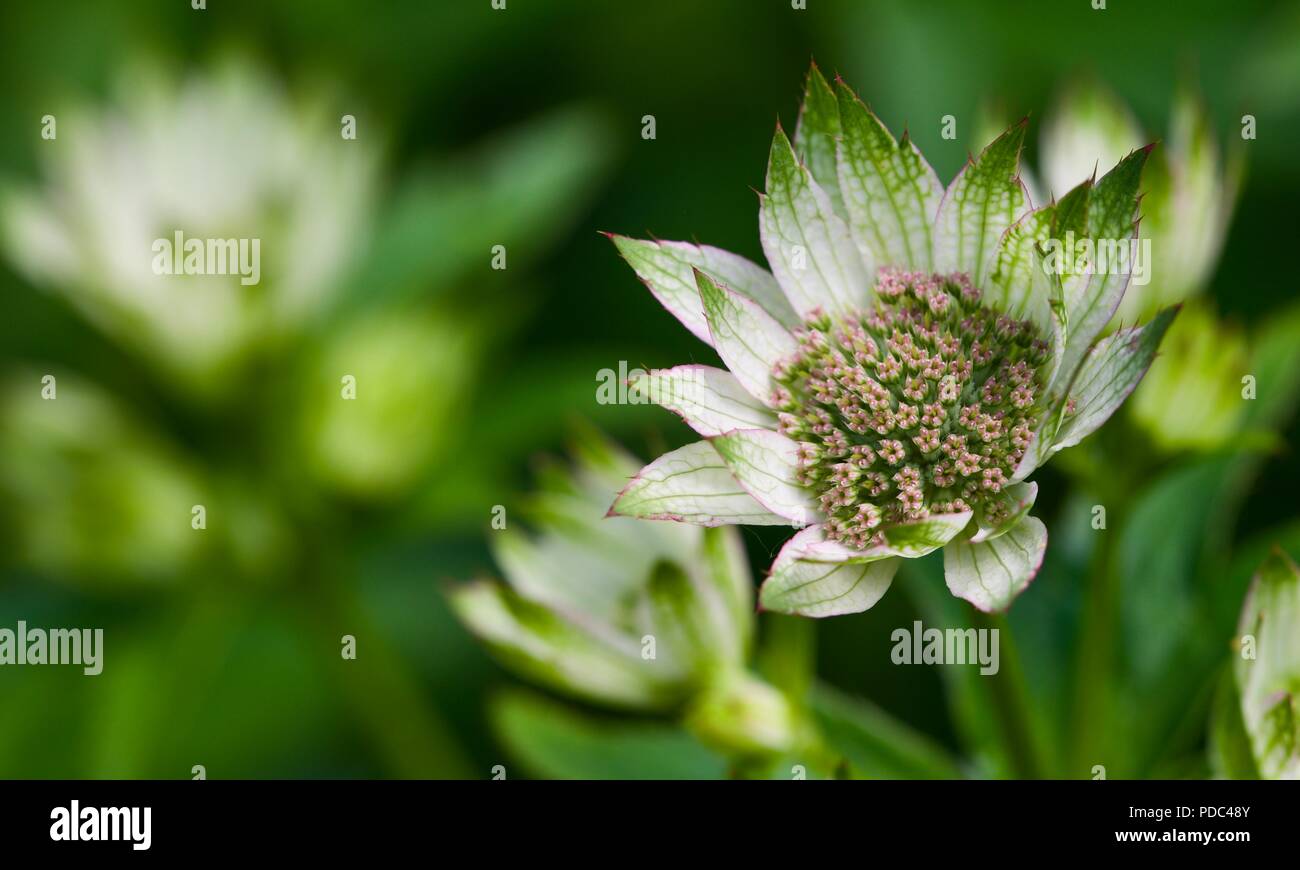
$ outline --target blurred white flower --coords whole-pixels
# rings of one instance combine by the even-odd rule
[[[778,754],[791,748],[801,736],[798,718],[787,696],[746,669],[755,630],[754,595],[748,560],[736,529],[646,523],[604,514],[610,492],[625,486],[640,464],[616,445],[591,431],[579,440],[575,470],[550,469],[526,510],[540,531],[535,537],[516,530],[513,514],[504,528],[490,532],[495,558],[507,582],[479,581],[452,589],[450,602],[464,623],[512,670],[561,692],[606,706],[630,710],[675,712],[700,740],[734,757],[747,758]]]
[[[275,81],[245,63],[231,62],[207,75],[175,83],[158,70],[139,70],[120,81],[117,101],[111,106],[75,109],[59,115],[58,138],[40,143],[47,183],[41,188],[9,190],[2,200],[3,240],[11,261],[34,282],[54,289],[117,341],[145,355],[187,386],[220,387],[219,377],[256,344],[290,332],[331,295],[364,225],[376,162],[364,139],[343,140],[337,116],[291,100]],[[177,231],[196,239],[259,239],[262,259],[260,283],[244,286],[238,274],[174,276],[154,274],[154,240],[172,239]]]
[[[1151,240],[1150,282],[1131,286],[1116,312],[1119,323],[1132,323],[1201,292],[1206,287],[1219,256],[1235,202],[1240,175],[1239,159],[1224,161],[1202,102],[1190,89],[1184,88],[1176,95],[1172,109],[1169,136],[1154,149],[1143,176],[1142,219],[1139,228],[1141,238]],[[1062,96],[1044,126],[1041,146],[1044,195],[1058,197],[1133,150],[1153,142],[1120,99],[1097,84],[1076,85]]]

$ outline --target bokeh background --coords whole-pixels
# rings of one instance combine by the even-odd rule
[[[1300,196],[1300,4],[1259,0],[1090,4],[1087,0],[901,2],[750,0],[614,3],[585,0],[387,2],[210,0],[202,12],[185,0],[14,2],[0,7],[0,179],[5,201],[0,286],[0,625],[103,627],[105,672],[88,678],[75,668],[0,668],[0,777],[189,777],[197,764],[211,777],[486,777],[497,763],[531,776],[584,770],[515,747],[492,699],[517,680],[495,665],[450,614],[442,585],[495,572],[485,543],[493,510],[527,491],[536,457],[561,454],[574,420],[592,421],[645,458],[692,439],[672,415],[651,407],[597,404],[599,370],[710,360],[711,353],[656,304],[598,230],[707,242],[760,260],[756,199],[776,118],[793,127],[809,59],[845,77],[893,130],[907,129],[946,182],[977,149],[989,113],[1031,119],[1025,160],[1037,166],[1040,120],[1072,81],[1102,82],[1160,139],[1180,83],[1201,91],[1218,141],[1241,150],[1246,169],[1222,256],[1206,278],[1213,311],[1255,351],[1295,301],[1294,204]],[[1116,421],[1077,465],[1041,472],[1040,512],[1054,535],[1048,566],[1012,610],[1018,660],[1048,762],[996,772],[1081,776],[1100,758],[1128,775],[1202,775],[1208,699],[1251,572],[1271,543],[1300,551],[1299,470],[1284,337],[1276,336],[1258,424],[1194,449],[1163,450],[1127,418]],[[890,630],[958,605],[924,569],[871,612],[818,625],[818,674],[950,748],[979,741],[978,692],[938,669],[890,665]],[[183,223],[193,235],[262,237],[261,285],[154,278],[139,248]],[[1082,630],[1099,569],[1120,616],[1101,636]],[[755,568],[768,563],[781,535],[745,530]],[[1086,519],[1097,502],[1110,505],[1106,559]],[[341,373],[357,376],[359,402],[339,402]],[[1242,114],[1257,116],[1258,139],[1240,141]],[[207,506],[207,529],[190,529],[190,505]],[[43,375],[57,377],[58,400],[40,400]],[[341,636],[357,637],[357,660],[340,657]],[[339,137],[343,114],[357,119],[357,139]],[[957,118],[957,139],[940,137],[942,115]],[[44,115],[57,117],[57,139],[41,138]],[[505,246],[507,269],[492,269],[493,246]],[[656,139],[641,138],[645,114],[656,116]]]

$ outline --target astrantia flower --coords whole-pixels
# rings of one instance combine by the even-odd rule
[[[294,332],[328,300],[363,228],[376,164],[374,148],[338,137],[336,122],[317,107],[294,101],[260,70],[234,61],[174,87],[155,71],[146,68],[121,82],[119,103],[103,109],[75,109],[58,115],[58,137],[41,145],[49,183],[40,189],[6,191],[0,204],[3,244],[18,269],[34,282],[60,294],[102,330],[154,362],[187,387],[219,392],[238,381],[231,368],[259,342],[276,340]],[[209,239],[244,241],[245,260],[224,253],[199,269],[222,274],[159,274],[159,241],[174,243],[177,233],[206,247]],[[257,240],[257,262],[252,261],[252,240]],[[189,252],[175,250],[177,264]]]
[[[1300,570],[1281,550],[1275,550],[1258,570],[1244,604],[1239,624],[1239,649],[1232,670],[1240,714],[1239,722],[1247,745],[1244,750],[1254,761],[1254,772],[1265,779],[1300,779],[1300,709],[1296,698],[1300,693]],[[1230,739],[1234,729],[1225,729],[1222,715],[1217,724],[1216,742],[1221,744]],[[1226,771],[1240,776],[1242,771]]]
[[[868,609],[885,592],[900,561],[944,548],[947,583],[953,593],[986,610],[1003,609],[1031,581],[1044,556],[1047,534],[1042,522],[1028,514],[1038,487],[1025,479],[1055,452],[1078,442],[1112,414],[1140,380],[1173,313],[1093,344],[1114,313],[1129,280],[1127,261],[1060,274],[1048,268],[1042,243],[1065,234],[1126,244],[1136,233],[1138,179],[1148,151],[1134,151],[1095,184],[1089,181],[1036,211],[1017,175],[1024,123],[1010,129],[967,165],[946,190],[910,140],[897,141],[844,83],[831,88],[813,68],[793,147],[778,125],[760,207],[762,245],[773,272],[710,246],[613,238],[621,252],[664,306],[717,352],[730,371],[695,365],[651,372],[635,384],[646,396],[679,413],[704,439],[661,457],[636,475],[613,503],[612,514],[708,525],[736,523],[805,526],[780,552],[760,595],[764,608],[815,617]]]
[[[745,670],[754,632],[753,590],[749,565],[736,529],[659,526],[604,518],[609,492],[627,480],[640,463],[609,442],[593,435],[581,440],[575,473],[550,473],[531,507],[538,533],[534,537],[510,527],[490,533],[494,554],[507,582],[480,581],[454,588],[449,595],[457,615],[509,667],[536,682],[596,704],[628,710],[682,713],[686,724],[706,741],[741,755],[784,750],[793,738],[792,710],[781,693]]]

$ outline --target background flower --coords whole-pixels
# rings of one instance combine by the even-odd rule
[[[348,142],[338,135],[338,121],[323,114],[324,105],[291,101],[275,80],[248,64],[231,59],[208,75],[175,83],[165,71],[143,67],[123,77],[117,86],[118,103],[110,108],[73,107],[63,118],[63,134],[40,151],[50,183],[43,189],[19,188],[4,199],[4,222],[8,256],[34,281],[62,294],[97,326],[148,356],[188,389],[224,393],[240,374],[235,365],[252,350],[301,329],[340,290],[340,274],[360,242],[375,184],[377,150],[368,140]],[[177,231],[187,238],[258,239],[265,257],[258,285],[242,285],[240,275],[161,275],[154,272],[154,240],[173,240]]]
[[[1276,549],[1259,568],[1242,609],[1233,664],[1221,687],[1213,724],[1212,757],[1220,774],[1234,778],[1300,779],[1300,722],[1297,718],[1296,696],[1300,672],[1300,571],[1286,554]]]
[[[640,464],[616,446],[592,432],[580,440],[572,478],[553,468],[544,478],[545,488],[530,499],[530,510],[542,530],[534,539],[508,525],[493,534],[494,552],[509,585],[481,581],[454,589],[450,597],[458,614],[508,665],[534,680],[573,696],[620,709],[690,711],[688,721],[704,738],[740,756],[787,751],[795,739],[792,709],[778,691],[744,672],[754,636],[754,597],[749,565],[736,529],[668,525],[648,528],[629,519],[605,517],[609,491],[633,475]]]

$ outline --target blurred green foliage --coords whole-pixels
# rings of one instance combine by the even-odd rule
[[[1206,724],[1249,579],[1273,543],[1300,551],[1294,399],[1300,367],[1294,272],[1287,255],[1300,181],[1300,8],[1276,1],[1076,4],[814,0],[801,12],[783,0],[614,4],[583,0],[438,3],[226,0],[200,12],[167,0],[16,2],[0,7],[0,186],[40,193],[51,183],[40,118],[59,115],[58,148],[76,144],[79,118],[140,97],[121,77],[141,68],[165,91],[233,62],[254,69],[321,120],[295,132],[367,150],[376,165],[367,206],[336,245],[350,255],[308,288],[323,298],[283,333],[243,348],[212,393],[175,377],[132,326],[108,326],[10,255],[0,262],[0,624],[104,627],[106,670],[97,678],[64,667],[0,669],[0,776],[187,776],[201,763],[209,776],[491,776],[492,765],[520,763],[531,776],[717,776],[724,762],[662,722],[605,721],[514,688],[452,617],[437,582],[493,572],[485,539],[493,505],[515,503],[535,454],[559,451],[569,419],[585,416],[647,456],[690,437],[671,416],[655,408],[596,404],[599,369],[713,360],[633,279],[598,229],[712,243],[759,260],[756,203],[775,117],[792,125],[809,58],[849,79],[891,129],[907,129],[946,180],[981,143],[977,110],[992,103],[1035,124],[1065,84],[1087,74],[1119,95],[1145,130],[1168,130],[1173,93],[1190,78],[1202,91],[1216,137],[1242,145],[1249,167],[1208,294],[1259,386],[1226,447],[1204,454],[1172,453],[1123,420],[1080,445],[1068,466],[1044,474],[1039,505],[1056,537],[1045,569],[1006,618],[1002,673],[989,680],[958,668],[897,668],[889,663],[889,631],[916,618],[959,627],[974,614],[947,594],[931,559],[899,579],[905,591],[866,613],[817,624],[815,713],[853,763],[881,775],[947,775],[963,757],[963,774],[1086,776],[1099,763],[1113,776],[1208,775]],[[748,529],[752,564],[767,565],[782,534]],[[356,404],[336,399],[343,367],[359,378]],[[355,115],[359,140],[340,143],[334,117]],[[208,529],[190,530],[190,504],[208,506]],[[43,374],[58,376],[58,400],[39,399]],[[1257,116],[1258,139],[1239,141],[1244,113]],[[1105,532],[1088,525],[1093,504],[1109,507]],[[357,660],[340,658],[343,634],[358,638]],[[494,244],[507,247],[508,269],[489,268]],[[657,139],[640,138],[643,115],[656,115]],[[957,139],[940,137],[942,115],[957,118]],[[112,208],[77,220],[113,221]],[[895,721],[915,730],[891,742]],[[336,177],[307,187],[328,194]]]

